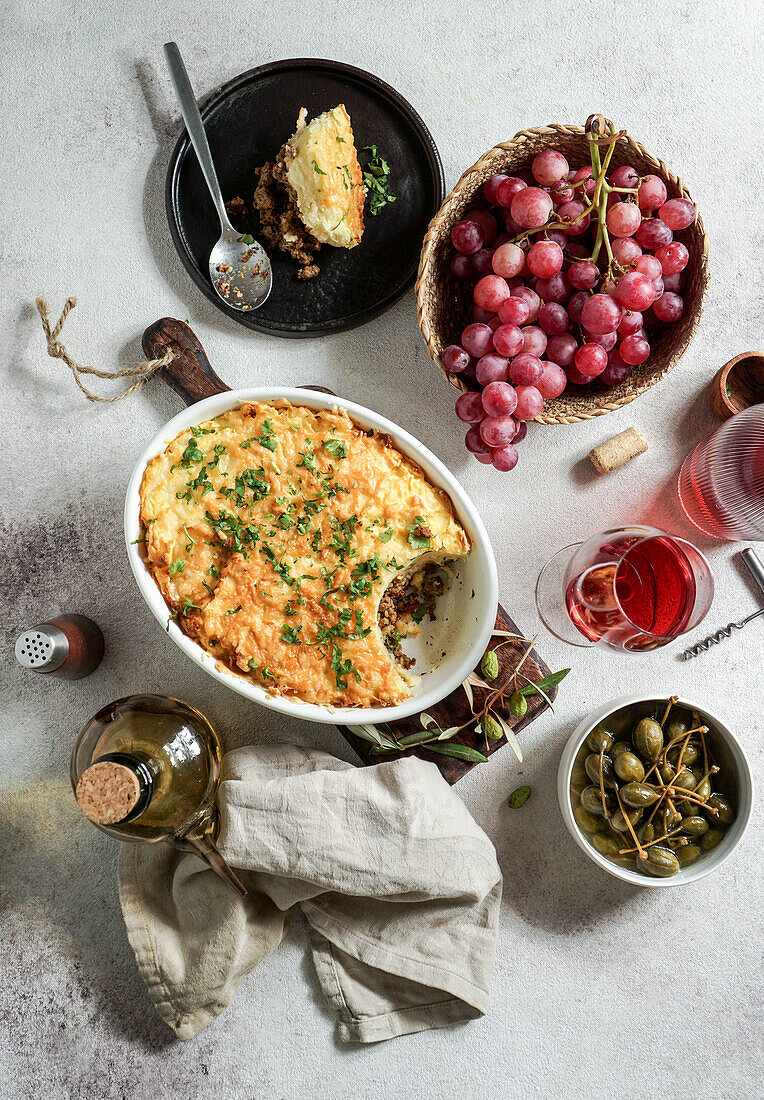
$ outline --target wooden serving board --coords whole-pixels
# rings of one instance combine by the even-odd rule
[[[435,706],[430,706],[427,711],[437,722],[441,729],[462,725],[471,719],[471,712],[466,693],[461,686]],[[447,781],[453,785],[473,768],[483,765],[430,752],[425,744],[408,750],[408,755],[416,755],[435,763]],[[489,649],[498,646],[499,674],[493,683],[501,684],[517,665],[529,647],[524,641],[494,637],[489,644]],[[526,698],[528,706],[526,714],[521,718],[511,717],[508,706],[511,689],[507,692],[505,705],[496,708],[516,735],[524,729],[549,707],[541,695],[531,695]],[[489,757],[507,745],[506,738],[487,741],[475,731],[475,719],[455,737],[455,741],[472,746]],[[338,726],[340,730],[366,766],[394,757],[371,755],[371,743],[354,734],[352,727]],[[531,680],[538,680],[550,674],[550,669],[533,647],[523,664],[521,672]],[[420,715],[415,716],[384,725],[400,738],[421,729]],[[503,607],[499,604],[495,629],[526,637]],[[480,708],[487,695],[486,690],[473,687],[476,709]],[[553,702],[557,692],[556,687],[546,693]],[[479,666],[474,671],[483,679]]]
[[[197,337],[186,323],[172,318],[162,318],[145,330],[142,340],[143,351],[149,359],[161,359],[170,348],[174,354],[173,360],[158,372],[187,405],[230,389],[215,373]],[[443,729],[467,722],[471,715],[466,693],[461,686],[436,705],[429,707],[428,712]],[[489,644],[490,649],[498,646],[499,674],[495,683],[500,684],[517,665],[529,646],[525,642],[494,637]],[[426,746],[417,746],[407,752],[435,762],[448,782],[452,785],[478,764],[429,752]],[[524,729],[549,706],[541,695],[527,696],[528,710],[521,719],[509,715],[507,692],[507,705],[499,711],[515,734]],[[489,757],[508,744],[505,738],[487,742],[474,731],[474,720],[455,740],[471,745]],[[355,735],[351,726],[337,726],[366,766],[391,757],[372,756],[370,743]],[[550,674],[550,669],[532,648],[521,669],[530,680],[537,680]],[[527,637],[500,604],[497,615],[496,629]],[[422,728],[420,718],[416,715],[389,725],[396,735],[404,736]],[[476,706],[480,706],[485,696],[485,689],[474,689]],[[333,391],[319,385],[301,387],[334,395]],[[546,694],[554,701],[556,688]]]

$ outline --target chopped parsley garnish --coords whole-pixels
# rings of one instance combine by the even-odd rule
[[[241,478],[242,482],[252,491],[255,503],[267,498],[269,487],[265,477],[265,473],[262,466],[256,471],[252,469],[247,469],[242,473]]]
[[[369,210],[374,217],[389,203],[394,203],[397,197],[389,192],[389,184],[390,170],[387,161],[378,154],[377,145],[371,145],[363,150],[371,155],[367,168],[363,172],[363,182],[367,189],[369,196]]]
[[[198,437],[202,435],[211,434],[215,434],[216,429],[210,428],[204,428],[197,426],[191,426],[190,430],[194,437]]]
[[[293,616],[299,614],[292,604],[289,600],[284,607],[284,611],[285,615],[289,616]],[[304,598],[302,602],[304,603]]]
[[[190,598],[186,597],[183,601],[181,612],[183,617],[185,618],[190,610],[193,609],[201,610],[200,606],[193,603]]]
[[[339,226],[347,217],[350,211],[350,204],[344,213],[332,228],[332,231],[336,230]]]
[[[293,627],[286,624],[282,627],[281,639],[285,644],[296,645],[302,645],[298,636],[302,629],[302,626]]]
[[[353,675],[358,683],[361,681],[361,676],[349,658],[342,661],[342,651],[338,645],[333,644],[332,649],[332,656],[330,666],[332,670],[336,672],[336,685],[339,690],[347,690],[347,675]]]
[[[252,245],[256,242],[254,238],[251,234],[247,233],[241,236],[238,240],[238,242],[248,245]]]
[[[323,440],[323,447],[333,456],[340,459],[344,459],[347,455],[347,446],[342,440],[336,439]]]
[[[339,521],[335,516],[330,516],[330,521],[333,531],[331,546],[343,562],[348,554],[352,553],[352,542],[355,529],[360,522],[355,514],[343,521]]]
[[[211,564],[209,568],[206,571],[205,575],[214,577],[215,579],[219,579],[219,575],[220,576],[218,567],[214,564]]]
[[[425,604],[420,604],[412,613],[412,619],[417,623],[421,623],[424,617],[427,612],[427,608]]]
[[[389,542],[392,537],[393,533],[392,528],[387,528],[379,533],[378,537],[381,542],[385,543]]]
[[[275,680],[274,674],[264,665],[260,671],[261,678],[266,679]]]
[[[321,541],[322,535],[321,529],[315,531],[311,541],[311,547],[314,552],[318,552]]]
[[[408,535],[406,540],[413,549],[428,549],[431,545],[431,537],[420,533],[425,526],[425,520],[421,515],[416,515],[414,523],[407,526]]]
[[[337,624],[327,628],[323,623],[319,624],[316,636],[318,643],[333,638],[343,638],[349,640],[360,640],[367,636],[372,628],[364,628],[361,610],[356,610],[354,614],[355,630],[348,630],[344,629],[351,623],[351,611],[346,608],[340,611]]]
[[[322,175],[327,175],[324,171],[320,169],[315,158],[313,158],[312,162],[315,172]]]
[[[234,609],[230,609],[225,612],[226,616],[237,614],[237,613],[243,609],[241,604]]]
[[[208,465],[210,469],[217,467],[221,456],[228,451],[224,444],[216,444],[213,449],[214,459],[208,459]]]
[[[188,490],[202,488],[202,497],[208,492],[213,491],[213,487],[210,481],[207,468],[206,466],[202,466],[197,476],[187,483]]]
[[[190,553],[192,546],[196,546],[196,542],[190,534],[186,525],[185,522],[182,526],[188,540],[188,542],[185,547],[186,553]]]
[[[179,573],[183,573],[185,566],[183,559],[177,559],[173,561],[168,570],[169,575],[173,575]]]
[[[284,581],[291,586],[295,585],[295,581],[291,574],[289,567],[278,560],[274,551],[270,546],[264,545],[260,547],[261,553],[268,558],[275,572],[282,577]]]
[[[300,461],[297,463],[298,467],[304,467],[310,472],[315,474],[317,471],[313,449],[310,441],[306,441],[305,452],[301,454]]]
[[[189,468],[192,462],[196,463],[204,461],[205,456],[196,443],[194,438],[190,438],[184,451],[180,462],[171,466],[171,473],[177,468]]]
[[[248,665],[249,669],[256,672],[259,666],[255,662],[253,658],[249,658]]]

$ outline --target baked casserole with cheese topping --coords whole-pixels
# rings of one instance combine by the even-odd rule
[[[314,410],[283,400],[249,403],[183,431],[147,464],[139,491],[144,560],[180,628],[226,667],[276,694],[314,704],[342,707],[395,706],[412,695],[416,681],[400,642],[426,616],[435,617],[437,598],[447,581],[450,563],[470,552],[470,543],[446,492],[432,485],[419,467],[399,451],[387,434],[358,427],[343,409]]]

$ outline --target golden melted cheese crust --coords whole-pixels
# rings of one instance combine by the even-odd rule
[[[295,194],[301,220],[317,241],[337,247],[354,248],[360,241],[364,230],[363,213],[366,192],[355,146],[351,122],[343,103],[320,115],[305,126],[306,109],[302,108],[295,133],[285,145],[285,159],[287,180]]]
[[[360,429],[343,410],[313,410],[281,400],[271,404],[249,403],[180,433],[146,468],[140,490],[144,559],[181,629],[225,665],[272,692],[314,704],[359,707],[396,705],[411,695],[411,679],[389,655],[377,623],[378,602],[391,579],[417,562],[450,559],[467,554],[471,546],[446,493],[430,484],[422,470],[399,452],[387,435]]]

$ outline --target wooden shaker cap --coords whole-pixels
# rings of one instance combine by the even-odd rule
[[[120,822],[136,807],[141,794],[141,787],[137,776],[128,766],[110,761],[100,761],[87,768],[78,781],[75,792],[75,796],[80,809],[87,818],[97,825],[108,825]]]

